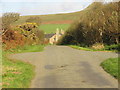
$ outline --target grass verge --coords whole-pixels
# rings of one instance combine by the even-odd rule
[[[30,87],[31,81],[33,78],[35,74],[34,70],[35,68],[34,66],[29,63],[23,62],[19,60],[12,60],[8,58],[7,59],[7,55],[15,53],[31,52],[35,52],[42,51],[44,47],[43,45],[31,45],[29,46],[19,47],[15,49],[12,49],[7,51],[3,51],[2,54],[2,66],[3,64],[2,69],[3,69],[2,74],[2,87],[5,88],[26,88]]]
[[[18,47],[14,49],[11,49],[7,52],[10,53],[19,53],[32,52],[38,52],[43,51],[43,50],[45,46],[46,45],[26,45],[23,47]]]
[[[110,58],[101,63],[101,65],[105,71],[112,75],[113,76],[118,79],[119,77],[120,79],[120,76],[118,74],[118,63],[120,60],[120,58]]]
[[[105,48],[103,49],[93,49],[89,47],[82,47],[75,45],[68,45],[71,47],[79,50],[92,51],[101,51],[114,52],[119,52],[116,50],[109,50]]]
[[[82,47],[75,45],[69,45],[70,47],[80,50],[91,51],[95,51],[93,49]]]

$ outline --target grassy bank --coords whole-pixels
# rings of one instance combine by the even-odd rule
[[[42,51],[44,47],[43,45],[30,45],[32,46],[17,47],[19,48],[9,50],[7,51],[3,51],[2,63],[3,65],[2,70],[3,68],[2,79],[3,81],[2,82],[3,86],[1,87],[6,88],[28,88],[30,86],[31,82],[31,81],[33,78],[35,74],[34,69],[35,67],[32,65],[28,63],[23,62],[19,60],[12,60],[6,57],[10,54],[16,53],[31,52],[35,52]]]
[[[71,47],[79,50],[92,51],[109,51],[110,53],[110,51],[114,52],[118,52],[119,51],[118,48],[119,45],[118,45],[105,46],[105,48],[101,49],[95,49],[88,47],[83,47],[75,45],[68,45]]]
[[[116,78],[120,78],[118,75],[118,63],[120,60],[120,58],[110,58],[101,63],[101,65],[106,72],[107,72]]]
[[[62,29],[65,31],[66,30],[69,28],[70,24],[43,24],[42,26],[41,24],[39,28],[45,32],[47,34],[51,33],[55,33],[57,28]]]
[[[94,49],[86,48],[87,47],[82,47],[75,45],[68,45],[71,47],[75,49],[88,51],[96,51]]]
[[[18,47],[14,49],[10,49],[10,50],[6,52],[10,53],[19,53],[32,52],[38,52],[43,51],[43,50],[45,46],[46,45],[26,45],[23,47]]]
[[[4,54],[3,57],[3,65],[2,69],[3,67],[2,78],[2,82],[3,86],[1,87],[6,88],[28,88],[32,79],[34,76],[34,66],[28,63],[25,63],[21,61],[17,60],[12,60],[7,58],[6,54]]]

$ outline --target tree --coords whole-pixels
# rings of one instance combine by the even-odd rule
[[[119,40],[120,36],[120,30],[118,30],[120,18],[119,20],[118,16],[119,18],[118,2],[107,3],[95,2],[92,4],[80,13],[80,18],[76,25],[74,22],[71,26],[67,31],[69,31],[69,35],[68,33],[65,33],[64,37],[61,38],[60,43],[58,42],[60,44],[72,44],[72,42],[70,41],[76,40],[73,42],[77,42],[77,44],[90,46],[96,43],[111,44],[115,44],[120,42]],[[69,36],[70,38],[67,37]]]
[[[2,17],[2,27],[3,33],[9,29],[11,24],[19,19],[20,14],[18,13],[4,13]]]
[[[37,25],[40,25],[41,23],[41,18],[37,16],[33,17],[29,17],[26,21],[26,22],[37,23]]]

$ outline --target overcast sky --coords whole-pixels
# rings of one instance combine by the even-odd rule
[[[64,13],[74,12],[82,10],[92,3],[94,1],[92,0],[0,0],[0,13],[11,12],[17,12],[21,14],[22,15],[42,15],[49,14]]]

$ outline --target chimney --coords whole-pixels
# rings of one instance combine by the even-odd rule
[[[59,28],[57,28],[56,31],[56,35],[59,35]]]
[[[61,34],[64,34],[64,30],[61,29]]]
[[[59,32],[60,34],[59,29],[58,27],[56,30],[56,42],[57,42],[59,38]]]

